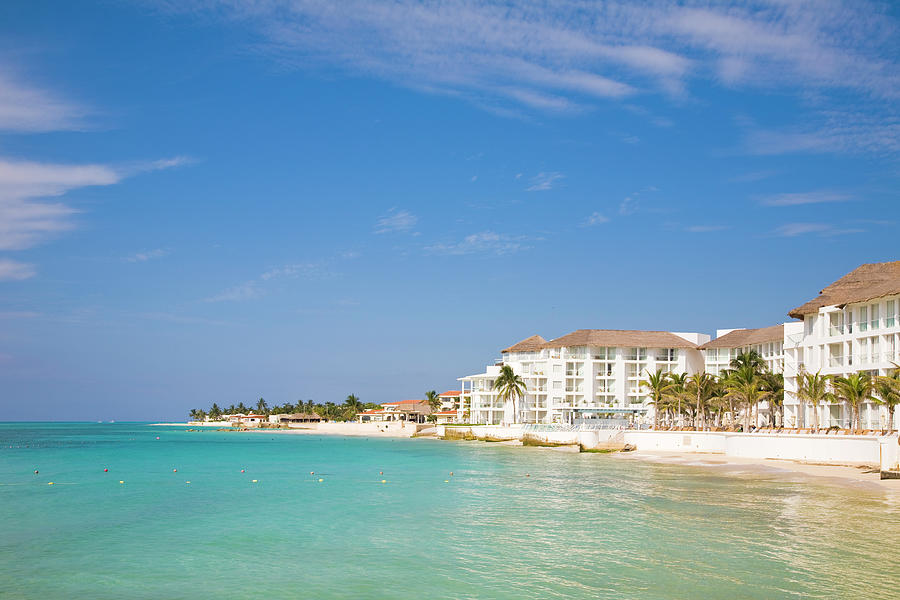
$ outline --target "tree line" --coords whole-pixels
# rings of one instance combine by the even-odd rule
[[[657,371],[648,375],[640,385],[646,390],[655,409],[654,426],[684,424],[704,429],[709,426],[738,425],[739,413],[743,413],[742,430],[748,431],[759,423],[759,404],[766,401],[769,407],[768,426],[784,426],[784,376],[766,368],[765,361],[757,351],[740,353],[717,377],[703,371],[691,375]],[[900,364],[886,377],[862,372],[844,376],[800,373],[798,379],[798,398],[814,407],[814,431],[819,429],[818,416],[819,406],[828,403],[846,403],[851,410],[851,428],[858,431],[860,424],[859,407],[870,400],[885,405],[889,415],[889,427],[892,432],[895,407],[900,403]]]
[[[349,394],[340,405],[333,402],[317,403],[312,400],[298,400],[296,404],[287,403],[270,407],[262,397],[253,405],[249,407],[242,402],[237,405],[233,404],[227,407],[220,407],[215,402],[208,410],[196,409],[190,409],[189,414],[191,421],[202,421],[208,417],[212,420],[217,420],[228,415],[253,413],[262,415],[304,413],[317,415],[326,420],[341,421],[350,421],[355,419],[358,413],[368,410],[381,408],[379,404],[362,402],[359,397],[354,394]],[[441,401],[436,390],[427,391],[423,401],[427,402],[432,410],[436,410],[440,407]]]

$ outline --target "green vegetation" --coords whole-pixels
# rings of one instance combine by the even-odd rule
[[[770,409],[770,425],[775,426],[783,422],[784,379],[782,375],[766,370],[764,360],[755,350],[739,354],[731,361],[730,368],[725,370],[717,377],[703,371],[689,376],[683,373],[667,373],[661,370],[649,374],[640,384],[650,397],[650,404],[655,407],[655,427],[688,425],[703,430],[713,427],[735,427],[738,422],[738,413],[743,409],[744,417],[743,430],[748,431],[751,425],[758,423],[758,406],[761,401],[768,401]]]
[[[503,365],[500,370],[500,374],[494,382],[493,388],[499,390],[498,399],[502,402],[511,401],[513,410],[513,422],[516,423],[520,422],[516,401],[525,395],[526,391],[526,385],[524,381],[520,376],[516,375],[512,367],[508,365]]]
[[[343,421],[350,421],[355,419],[357,414],[365,410],[380,408],[378,404],[361,402],[358,396],[351,394],[345,398],[344,403],[338,404],[333,402],[317,403],[311,400],[298,400],[296,404],[286,403],[282,405],[270,407],[264,398],[259,398],[255,404],[255,409],[248,408],[242,401],[236,406],[232,404],[226,408],[220,408],[216,402],[206,411],[199,409],[191,409],[189,413],[191,421],[201,421],[207,417],[211,420],[218,420],[233,414],[247,414],[251,413],[266,416],[273,414],[293,414],[297,413],[314,414],[326,420]]]

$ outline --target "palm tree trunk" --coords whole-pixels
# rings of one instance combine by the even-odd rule
[[[888,433],[889,435],[893,433],[894,417],[894,406],[889,404],[888,409]]]

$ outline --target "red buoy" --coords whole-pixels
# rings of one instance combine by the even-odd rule
[[[104,468],[104,472],[108,472],[108,468]]]

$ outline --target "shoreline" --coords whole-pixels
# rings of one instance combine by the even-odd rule
[[[735,457],[716,453],[702,453],[692,452],[638,450],[630,452],[618,452],[607,455],[616,460],[632,460],[658,464],[694,467],[734,476],[753,475],[770,475],[781,479],[799,476],[803,479],[844,486],[849,484],[853,487],[895,492],[900,499],[900,480],[880,478],[880,470],[875,466],[827,464],[781,459]]]
[[[798,477],[836,485],[845,485],[873,490],[895,492],[900,496],[900,479],[880,479],[880,469],[875,465],[822,463],[797,460],[730,456],[723,453],[669,450],[638,450],[624,452],[616,451],[600,454],[614,460],[631,460],[666,465],[693,467],[733,476],[774,476],[781,479]],[[392,427],[383,425],[331,423],[312,427],[272,428],[234,428],[222,423],[204,425],[181,423],[154,423],[149,426],[214,427],[242,433],[249,433],[359,437],[423,439],[451,442],[474,441],[461,439],[446,439],[433,433],[416,436],[416,427]],[[534,449],[573,453],[581,453],[576,444],[566,444],[555,447],[533,447]],[[516,447],[529,447],[520,440],[498,441],[482,441],[493,446]]]

